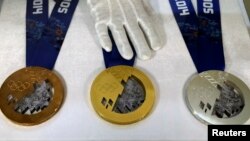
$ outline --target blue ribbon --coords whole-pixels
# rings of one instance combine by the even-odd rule
[[[34,53],[37,48],[36,46],[39,40],[41,39],[43,31],[45,26],[48,21],[48,0],[39,1],[36,2],[33,0],[27,0],[26,19],[26,62],[27,66],[31,66],[31,61],[32,63]],[[37,8],[33,8],[33,2],[34,4],[35,2],[34,6]]]
[[[176,20],[185,42],[196,68],[199,73],[204,71],[211,70],[225,70],[225,63],[222,38],[221,24],[220,9],[219,0],[197,0],[198,12],[198,17],[196,14],[191,0],[169,0],[172,9]]]
[[[106,68],[107,68],[120,65],[133,66],[135,61],[136,54],[133,46],[130,39],[128,38],[130,45],[132,48],[134,55],[132,59],[128,60],[124,59],[120,54],[118,50],[115,42],[111,32],[112,31],[108,30],[110,38],[112,42],[112,51],[110,52],[105,52],[107,51],[103,50],[103,55]]]
[[[43,67],[49,69],[53,69],[65,37],[71,21],[75,10],[79,0],[61,0],[57,2],[53,10],[49,19],[48,18],[48,0],[27,0],[26,26],[26,44],[27,42],[26,49],[26,66],[38,66]]]

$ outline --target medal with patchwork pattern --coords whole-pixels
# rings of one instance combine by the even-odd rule
[[[250,110],[250,90],[244,82],[235,76],[224,71],[225,67],[225,62],[223,49],[222,34],[219,0],[201,0],[197,1],[198,10],[198,16],[197,16],[193,6],[191,0],[185,0],[179,1],[173,0],[169,0],[171,6],[178,25],[195,66],[199,74],[194,75],[187,83],[185,89],[185,99],[187,106],[191,112],[197,119],[206,124],[243,124],[249,119],[250,115],[249,108]]]
[[[6,117],[17,124],[26,125],[36,125],[48,120],[49,119],[58,112],[63,102],[64,96],[64,87],[61,78],[56,73],[52,71],[56,61],[68,29],[76,7],[78,3],[78,0],[71,0],[73,1],[64,0],[58,1],[55,6],[49,19],[48,16],[48,0],[27,0],[26,27],[26,66],[28,67],[19,70],[10,75],[4,82],[0,90],[0,106],[1,110]]]
[[[126,60],[122,58],[118,51],[115,43],[110,32],[110,35],[113,43],[113,47],[111,52],[107,52],[103,50],[103,52],[105,63],[107,69],[101,72],[95,79],[92,84],[91,89],[91,101],[94,108],[98,115],[107,121],[117,124],[129,124],[134,123],[143,119],[149,114],[153,106],[155,99],[155,90],[153,85],[149,78],[141,71],[133,67],[135,56],[130,60]]]

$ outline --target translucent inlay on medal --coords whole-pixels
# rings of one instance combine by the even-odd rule
[[[14,110],[19,113],[24,114],[30,115],[31,114],[35,114],[41,112],[44,108],[48,107],[53,96],[53,88],[51,84],[47,79],[46,81],[38,82],[34,83],[32,92],[31,92],[26,96],[19,100],[16,99],[11,93],[8,97],[9,104],[10,103],[15,103],[15,105]]]
[[[189,82],[186,89],[187,93],[186,98],[187,105],[190,110],[195,117],[203,122],[211,124],[241,124],[248,120],[250,116],[249,107],[250,109],[250,91],[246,84],[238,78],[233,75],[226,72],[220,71],[213,71],[209,71],[203,72],[198,75],[194,76]]]
[[[235,86],[229,81],[225,81],[223,85],[217,85],[217,89],[220,91],[220,95],[219,98],[217,98],[214,105],[213,106],[209,103],[203,103],[203,101],[200,102],[200,107],[206,114],[207,110],[212,110],[212,115],[214,115],[218,117],[219,118],[230,118],[236,116],[241,112],[244,107],[244,99],[242,94],[239,89]]]
[[[104,96],[101,103],[108,108],[110,104],[111,107],[114,103],[114,106],[112,110],[113,111],[117,113],[127,113],[132,112],[138,108],[142,105],[145,99],[145,89],[143,85],[140,81],[139,79],[132,75],[132,76],[128,78],[127,82],[126,83],[123,79],[121,82],[124,88],[121,94],[119,94],[115,103],[110,99],[108,101]]]
[[[244,107],[244,99],[240,90],[232,85],[231,85],[229,81],[225,82],[224,81],[224,85],[217,85],[217,88],[220,92],[220,98],[216,100],[213,111],[213,114],[220,118],[228,118],[233,117],[237,115],[241,112]]]

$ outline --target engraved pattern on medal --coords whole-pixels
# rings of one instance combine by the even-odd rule
[[[229,74],[221,72],[218,73],[218,80],[215,80],[214,77],[209,74],[210,73],[204,72],[206,73],[202,73],[201,77],[205,79],[214,87],[215,87],[219,94],[217,97],[211,96],[211,89],[210,87],[203,90],[202,92],[207,92],[205,93],[201,93],[201,100],[199,104],[199,106],[206,114],[207,112],[208,111],[212,111],[210,112],[212,116],[216,116],[218,118],[230,118],[238,115],[243,109],[245,104],[244,105],[244,100],[243,95],[237,86],[228,80],[227,79],[229,75]],[[207,102],[207,103],[203,101],[209,101],[207,100],[213,101],[215,101],[211,103]],[[205,97],[204,98],[205,95],[210,95]],[[214,92],[213,95],[215,94]]]
[[[202,111],[206,114],[211,114],[211,110],[212,106],[214,103],[214,93],[213,95],[214,87],[211,85],[206,88],[205,87],[199,88],[199,91],[196,91],[196,94],[199,98],[201,100],[196,102],[200,102],[198,104]],[[202,93],[199,92],[201,91]]]
[[[119,88],[117,84],[118,83],[103,83],[105,84],[101,83],[97,83],[96,85],[97,87],[97,91],[99,91],[101,93],[111,93],[119,89]]]
[[[206,82],[207,83],[211,85],[206,85],[206,87],[200,87],[198,92],[196,93],[200,100],[198,104],[199,104],[200,109],[206,114],[210,114],[213,112],[211,111],[213,106],[211,105],[214,105],[216,91],[214,90],[217,85],[219,82],[212,77],[209,73],[205,72],[203,73],[202,74],[201,72],[200,77],[203,78]]]
[[[44,77],[52,75],[51,74],[51,72],[47,71],[49,70],[43,69],[40,71],[35,71],[28,69],[26,70],[29,75],[30,82],[32,83],[44,81]]]
[[[128,74],[132,74],[133,72],[133,70],[129,68],[115,68],[117,69],[108,70],[106,71],[112,75],[118,80],[126,79]]]
[[[18,92],[22,92],[27,89],[31,86],[30,82],[26,82],[28,81],[24,82],[18,81],[10,80],[7,85],[8,85],[8,86],[11,91]]]
[[[35,114],[41,112],[44,108],[48,107],[49,103],[51,100],[53,96],[53,87],[50,83],[46,78],[47,75],[51,75],[51,73],[45,69],[43,69],[40,71],[34,71],[27,69],[25,70],[29,76],[29,80],[24,82],[20,80],[17,81],[11,80],[7,84],[9,88],[12,92],[7,96],[8,105],[13,104],[14,104],[14,110],[19,113],[28,115]],[[15,95],[23,95],[24,91],[29,89],[32,85],[33,89],[32,92],[27,93],[22,97],[18,99]]]
[[[221,84],[228,80],[229,74],[224,72],[223,74],[223,72],[219,72],[218,75],[218,80],[216,80],[220,83],[218,84]]]
[[[111,107],[113,112],[120,113],[128,113],[133,111],[140,107],[143,103],[145,99],[145,89],[143,84],[136,76],[132,75],[133,70],[129,68],[125,68],[121,67],[123,68],[118,68],[107,70],[107,73],[111,75],[115,78],[115,82],[110,81],[107,83],[106,81],[104,85],[103,82],[97,83],[99,93],[107,93],[114,94],[115,91],[115,97],[116,98],[112,97],[114,98],[103,97],[101,101],[100,101],[103,106],[108,110],[110,106]],[[120,89],[122,85],[122,90],[120,90]],[[117,93],[116,92],[120,91],[121,92]]]
[[[108,101],[106,97],[103,97],[101,101],[102,105],[107,109],[111,106],[112,108],[113,104],[113,100],[112,99],[108,99]]]
[[[207,88],[202,87],[198,89],[199,90],[194,92],[196,93],[194,93],[195,97],[197,97],[202,100],[207,101],[209,101],[209,99],[213,98],[213,94],[211,93],[200,93],[200,91],[205,92],[207,92],[213,90],[213,88],[214,87],[210,86]],[[196,90],[195,88],[192,90]],[[208,90],[209,89],[211,90]]]
[[[27,74],[29,74],[30,75],[29,80],[25,81],[26,82],[18,81],[10,80],[7,85],[8,85],[9,89],[15,92],[23,92],[23,91],[28,89],[34,84],[32,83],[44,81],[44,76],[46,76],[46,74],[50,74],[50,72],[44,69],[41,71],[39,73],[31,70],[27,69]]]

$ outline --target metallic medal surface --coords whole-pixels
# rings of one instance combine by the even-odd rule
[[[155,98],[155,91],[153,85],[147,76],[140,71],[132,67],[126,66],[117,66],[106,69],[97,76],[92,85],[91,90],[91,101],[94,108],[99,115],[106,120],[113,123],[120,124],[128,124],[136,122],[143,119],[152,109]]]
[[[36,125],[41,123],[47,120],[53,116],[57,112],[61,106],[64,98],[64,90],[63,85],[61,81],[57,75],[51,71],[44,68],[38,67],[28,67],[17,71],[7,78],[3,84],[0,90],[0,107],[4,115],[9,119],[14,122],[18,124],[31,126],[32,125]]]
[[[249,119],[250,115],[250,91],[245,83],[235,76],[226,72],[220,71],[210,70],[212,71],[207,71],[203,72],[196,76],[192,77],[185,90],[186,94],[185,97],[186,103],[188,107],[194,116],[199,120],[206,124],[243,124]]]

